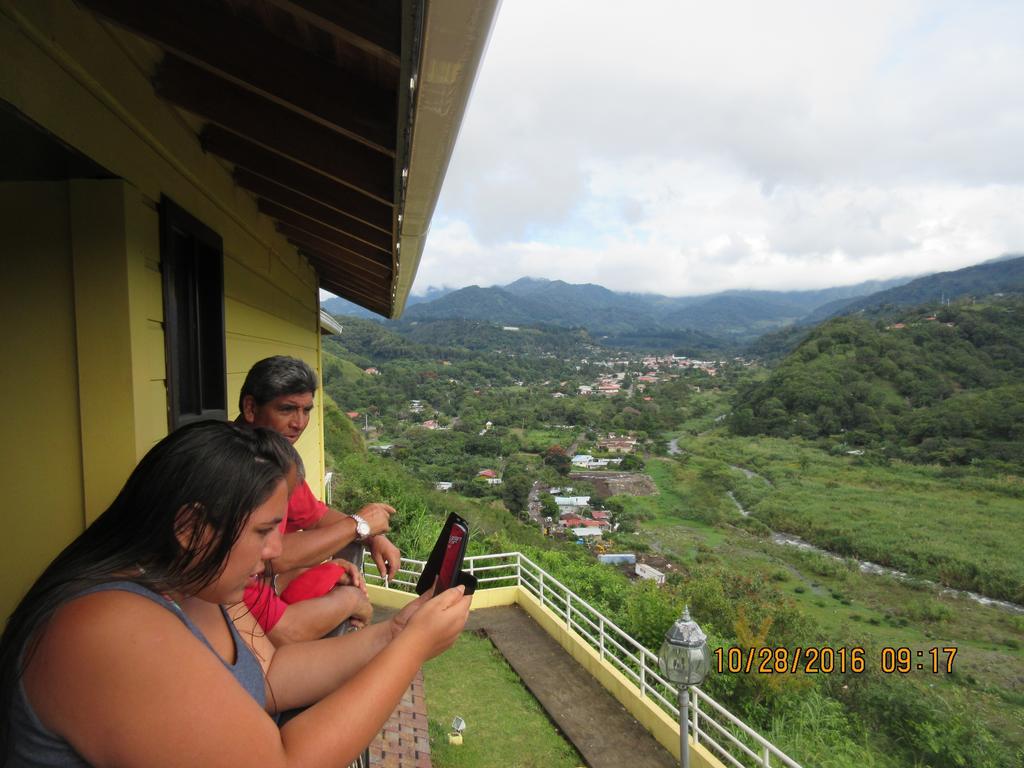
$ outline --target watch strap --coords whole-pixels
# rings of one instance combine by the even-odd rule
[[[361,516],[357,514],[353,514],[349,516],[356,522],[356,542],[362,542],[370,537],[370,527],[367,521]]]

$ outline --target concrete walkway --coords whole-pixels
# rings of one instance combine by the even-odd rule
[[[575,746],[590,768],[675,768],[679,763],[617,701],[553,639],[520,608],[513,606],[476,610],[471,613],[466,629],[482,631],[489,637],[564,734]]]

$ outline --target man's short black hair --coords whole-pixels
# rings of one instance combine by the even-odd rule
[[[239,410],[243,411],[243,404],[245,396],[252,396],[257,405],[262,405],[282,395],[304,394],[308,392],[315,393],[318,388],[317,375],[309,365],[300,359],[286,356],[273,356],[259,361],[251,367],[242,385],[239,397]]]

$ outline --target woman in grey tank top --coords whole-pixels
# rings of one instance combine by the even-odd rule
[[[143,458],[112,505],[50,564],[10,617],[0,643],[0,764],[10,766],[143,765],[147,766],[342,765],[361,752],[388,717],[419,666],[454,642],[466,619],[470,599],[457,588],[432,599],[418,598],[392,619],[347,636],[288,646],[278,652],[260,633],[250,615],[235,620],[256,653],[241,638],[223,608],[239,602],[245,586],[281,551],[280,524],[286,512],[289,474],[295,463],[294,448],[276,433],[205,421],[170,434]],[[296,707],[309,708],[279,729],[269,713]]]

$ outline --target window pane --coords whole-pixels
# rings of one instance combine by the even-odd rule
[[[172,429],[199,418],[227,418],[223,304],[223,257],[221,240],[214,232],[164,197],[161,206],[162,248],[161,257],[164,282],[164,305],[167,370],[169,425]]]

